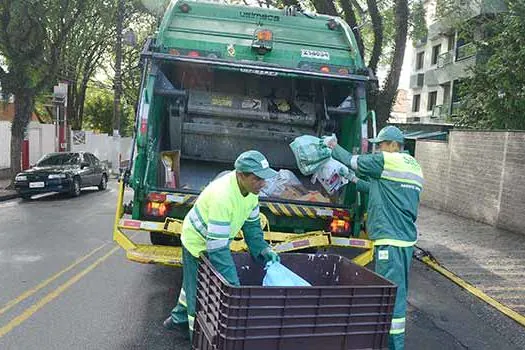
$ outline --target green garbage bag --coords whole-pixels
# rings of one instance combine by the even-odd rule
[[[295,157],[298,167],[302,174],[306,176],[311,175],[322,165],[331,159],[331,149],[325,145],[322,139],[309,135],[302,135],[304,136],[297,137],[290,145],[292,151]]]

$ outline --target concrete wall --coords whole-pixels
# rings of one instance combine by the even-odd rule
[[[508,133],[508,138],[504,160],[505,166],[502,173],[502,186],[500,208],[497,224],[499,226],[511,230],[524,232],[525,222],[524,218],[525,212],[525,133]]]
[[[508,229],[525,233],[525,222],[521,218],[525,212],[525,152],[525,133],[509,132],[485,132],[451,131],[448,143],[436,141],[418,141],[416,147],[416,157],[422,166],[425,178],[425,186],[422,196],[422,204],[469,218]]]
[[[93,153],[102,160],[112,164],[117,164],[120,158],[123,160],[129,158],[132,138],[120,138],[120,142],[116,142],[112,137],[105,134],[96,134],[89,131],[85,131],[85,135],[84,142],[79,144],[74,142],[71,136],[71,151],[85,151]],[[34,164],[44,155],[55,151],[55,126],[51,124],[41,124],[37,122],[32,122],[28,125],[27,134],[29,141],[29,160],[30,164]],[[7,121],[0,121],[0,169],[10,168],[10,157],[11,123]]]
[[[121,161],[129,159],[131,151],[131,145],[132,139],[129,137],[124,137],[120,138],[118,143],[113,137],[106,134],[97,134],[90,131],[85,131],[84,134],[85,135],[83,143],[75,142],[75,137],[72,135],[71,151],[84,151],[91,152],[101,160],[106,161],[112,165],[119,163],[119,157]]]
[[[10,151],[11,129],[11,123],[6,121],[0,121],[0,169],[5,168],[10,168]]]

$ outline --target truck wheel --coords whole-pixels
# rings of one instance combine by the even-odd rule
[[[155,232],[150,232],[150,239],[152,244],[154,245],[173,246],[177,247],[181,246],[181,241],[179,236],[175,236],[167,235],[161,233]]]
[[[32,196],[28,194],[22,194],[24,195],[20,195],[20,196],[24,201],[31,200]]]

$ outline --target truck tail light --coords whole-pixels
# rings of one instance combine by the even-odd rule
[[[345,234],[350,233],[350,223],[349,221],[337,218],[335,218],[331,221],[330,226],[330,232],[333,234]]]
[[[330,67],[326,66],[321,66],[320,69],[321,72],[326,73],[330,73]]]
[[[152,202],[165,202],[167,197],[167,195],[163,193],[159,193],[153,192],[148,195],[148,200]]]
[[[262,41],[271,41],[272,39],[273,34],[272,33],[270,30],[261,30],[257,32],[257,40]]]
[[[199,57],[200,55],[201,54],[197,51],[194,50],[190,51],[189,51],[187,55],[190,57]]]
[[[146,203],[145,212],[146,210],[146,215],[151,216],[165,217],[168,212],[168,206],[166,203],[152,202],[151,201]]]

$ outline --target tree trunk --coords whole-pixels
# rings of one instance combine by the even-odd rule
[[[400,75],[403,63],[408,27],[408,17],[409,15],[408,0],[395,0],[395,25],[396,29],[394,47],[395,47],[390,71],[387,77],[385,85],[378,97],[378,103],[376,107],[377,118],[379,127],[384,126],[390,117],[390,112],[396,98]]]
[[[360,34],[360,30],[356,27],[358,27],[355,11],[352,4],[349,0],[341,0],[341,7],[344,12],[344,18],[352,30],[354,34],[358,47],[359,52],[364,61],[365,54],[364,44]]]
[[[383,45],[383,24],[381,15],[378,8],[376,0],[367,0],[368,8],[372,22],[373,31],[374,35],[374,43],[372,52],[368,66],[374,73],[374,76],[377,72],[377,68],[382,51]],[[408,17],[408,11],[407,14]]]
[[[84,79],[81,84],[79,93],[77,97],[78,105],[78,129],[76,130],[81,130],[83,125],[83,119],[84,107],[86,95],[86,93],[88,85],[88,80]]]
[[[27,89],[22,89],[24,90],[15,91],[15,115],[12,123],[11,132],[11,149],[10,154],[11,164],[10,169],[12,178],[21,171],[22,149],[22,145],[27,127],[31,118],[34,106],[35,96],[34,91]]]
[[[321,14],[325,14],[333,16],[338,16],[334,3],[332,0],[314,0],[313,3],[315,8],[317,12]]]

